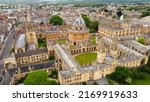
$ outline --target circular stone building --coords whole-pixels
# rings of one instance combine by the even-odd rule
[[[86,27],[85,23],[81,16],[79,17],[77,17],[77,18],[73,24],[72,28],[69,32],[69,42],[70,44],[75,46],[76,45],[86,44],[88,42],[89,38],[89,32]]]

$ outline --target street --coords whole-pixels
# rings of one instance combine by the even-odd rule
[[[12,28],[7,37],[5,41],[4,46],[0,54],[0,71],[3,67],[3,58],[10,53],[10,51],[9,53],[10,49],[12,46],[15,33],[15,28]]]

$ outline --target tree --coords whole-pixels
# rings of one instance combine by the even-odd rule
[[[37,7],[41,10],[42,8],[42,6]]]
[[[129,68],[125,67],[118,66],[117,68],[116,66],[116,71],[114,73],[110,74],[110,77],[117,82],[122,83],[131,83],[132,81],[132,72]]]
[[[143,66],[140,70],[143,72],[150,73],[150,67],[148,65],[144,65],[146,66]]]
[[[40,70],[36,70],[38,71],[34,71],[28,74],[24,81],[24,85],[55,85],[58,83],[53,80],[48,80],[48,75],[46,71]]]
[[[43,25],[45,23],[42,21],[41,20],[40,25]]]
[[[86,15],[82,15],[82,17],[86,25],[86,27],[90,27],[91,23],[91,22],[90,18]]]
[[[58,71],[55,69],[51,71],[51,75],[48,77],[50,77],[57,79],[58,77]]]
[[[10,48],[10,54],[16,51],[15,50],[14,48]]]
[[[98,32],[98,30],[99,22],[97,21],[92,21],[90,25],[90,32],[93,33]]]
[[[64,23],[63,19],[57,15],[54,15],[49,19],[49,23],[55,25],[55,26],[58,25],[60,26],[61,25]]]
[[[106,9],[104,9],[104,12],[108,12],[108,10]]]
[[[85,82],[81,82],[81,85],[87,85],[87,83]]]
[[[98,31],[99,22],[95,20],[96,21],[91,21],[89,17],[86,15],[82,14],[82,17],[86,25],[86,27],[88,27],[90,31],[90,33],[94,33]]]
[[[133,78],[136,79],[143,79],[145,77],[145,73],[141,72],[143,71],[137,70],[133,70]]]
[[[117,14],[117,15],[119,18],[124,14],[120,11],[118,11]]]
[[[144,12],[143,12],[141,16],[141,18],[148,16],[150,16],[150,12],[148,11]]]
[[[38,41],[38,45],[41,49],[41,47],[46,47],[46,39],[44,38],[39,38]]]
[[[138,40],[139,43],[144,44],[145,42],[145,38],[143,37],[139,37]]]
[[[49,60],[55,60],[55,56],[49,56]]]

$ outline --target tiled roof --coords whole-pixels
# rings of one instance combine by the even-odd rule
[[[28,52],[16,54],[15,55],[16,58],[24,57],[29,56],[40,54],[45,53],[49,52],[48,51],[45,47],[44,49],[33,50]]]

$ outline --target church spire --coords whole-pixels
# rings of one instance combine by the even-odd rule
[[[27,22],[31,22],[32,21],[29,8],[27,10]]]
[[[27,29],[28,33],[29,31],[33,31],[33,30],[32,17],[31,18],[30,10],[31,9],[27,8],[27,14],[26,19],[27,25]]]

